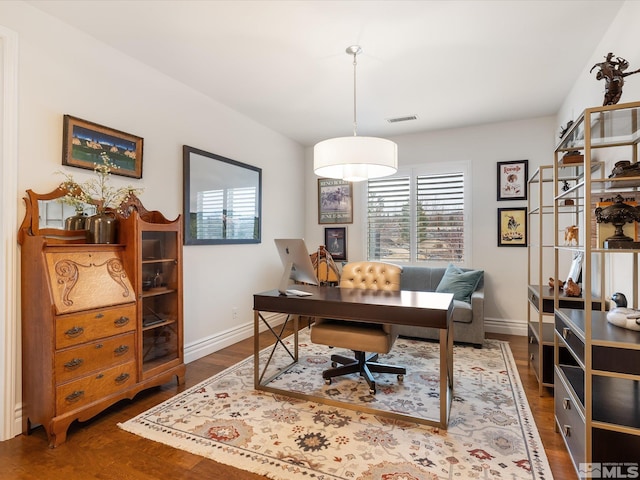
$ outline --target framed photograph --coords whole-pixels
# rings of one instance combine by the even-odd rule
[[[318,224],[327,224],[353,223],[353,202],[352,183],[338,179],[321,179],[318,179]]]
[[[334,260],[345,261],[347,260],[346,227],[331,227],[329,228],[325,228],[325,244],[326,250],[330,253]]]
[[[506,246],[521,247],[527,247],[527,207],[519,207],[515,208],[498,208],[498,247]]]
[[[520,160],[516,161],[497,162],[497,201],[512,200],[527,200],[528,160]]]
[[[102,155],[106,154],[111,162],[117,166],[111,173],[134,178],[142,178],[143,142],[143,138],[68,115],[64,115],[63,126],[63,145],[62,164],[70,166],[93,170],[95,166],[103,163]]]
[[[584,252],[579,252],[577,251],[573,253],[572,262],[570,268],[566,281],[568,281],[570,277],[575,283],[581,283],[581,277],[582,265],[584,256]]]

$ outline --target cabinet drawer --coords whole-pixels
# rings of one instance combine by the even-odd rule
[[[106,368],[133,360],[135,351],[135,334],[131,332],[126,334],[93,342],[61,351],[55,353],[55,365],[56,383],[59,384],[83,376],[92,371]]]
[[[574,331],[557,315],[555,317],[555,327],[558,334],[566,343],[574,354],[584,366],[584,351],[585,349],[584,344]]]
[[[134,360],[125,364],[119,365],[81,378],[56,387],[56,414],[59,415],[85,406],[95,401],[122,390],[136,383],[136,365]]]
[[[56,348],[60,349],[107,337],[134,330],[136,326],[136,304],[106,309],[94,310],[81,313],[56,317]]]
[[[555,411],[556,418],[559,428],[575,465],[585,462],[586,448],[585,444],[586,430],[585,423],[580,414],[579,408],[574,402],[557,373],[555,373],[554,395]]]

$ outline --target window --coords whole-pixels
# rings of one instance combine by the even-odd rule
[[[457,166],[445,165],[415,169],[389,177],[369,180],[367,190],[367,259],[372,260],[413,263],[430,262],[446,264],[450,262],[463,263],[470,262],[468,251],[470,244],[470,228],[465,210],[465,181],[466,165],[461,164]]]

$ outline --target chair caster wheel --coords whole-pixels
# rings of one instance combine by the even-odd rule
[[[332,362],[331,364],[332,368],[335,368],[339,365],[335,362]]]
[[[403,383],[404,377],[404,375],[402,374],[398,374],[397,377],[399,383]]]
[[[332,382],[331,378],[328,378],[324,380],[325,385],[330,385]]]

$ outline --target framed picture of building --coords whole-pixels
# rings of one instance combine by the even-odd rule
[[[318,224],[327,224],[353,223],[353,202],[352,183],[338,179],[328,179],[322,178],[318,180]]]

